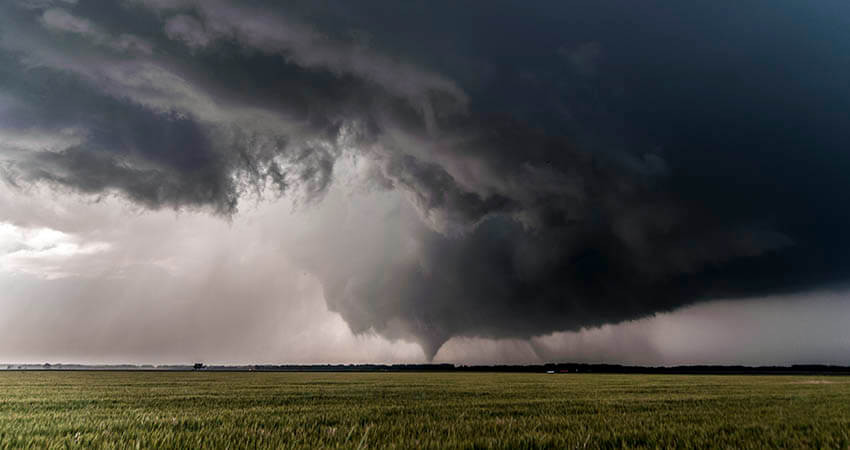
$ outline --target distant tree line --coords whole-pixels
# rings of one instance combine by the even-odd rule
[[[700,365],[663,367],[632,366],[609,364],[557,363],[534,365],[469,365],[437,364],[398,364],[386,365],[376,364],[300,365],[245,365],[237,366],[215,365],[209,366],[202,363],[196,363],[189,365],[88,365],[43,363],[45,364],[12,364],[4,366],[6,370],[113,370],[136,371],[255,371],[278,372],[502,372],[572,374],[580,373],[665,374],[728,374],[825,375],[850,375],[850,366],[820,365],[764,366],[757,367],[741,366]]]

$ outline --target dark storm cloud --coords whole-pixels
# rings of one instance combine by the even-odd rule
[[[390,337],[418,340],[430,358],[451,336],[524,337],[637,318],[716,296],[753,295],[844,281],[850,248],[839,238],[850,222],[841,200],[847,191],[850,93],[843,81],[850,73],[847,5],[826,1],[804,7],[788,2],[753,2],[720,9],[710,2],[630,4],[611,0],[590,5],[570,2],[490,2],[479,8],[454,2],[291,2],[284,6],[256,1],[137,0],[102,4],[79,2],[16,2],[3,7],[1,131],[20,138],[2,140],[3,174],[14,184],[45,182],[88,193],[117,192],[147,207],[203,207],[231,215],[245,193],[270,191],[319,199],[333,180],[335,162],[344,154],[367,162],[372,185],[404,192],[420,216],[407,227],[415,252],[391,264],[363,264],[355,258],[305,258],[324,285],[326,300],[358,333],[373,330]],[[33,132],[54,137],[48,150],[23,141]]]

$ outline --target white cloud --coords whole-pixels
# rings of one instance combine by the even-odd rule
[[[22,228],[9,223],[0,222],[0,271],[25,274],[48,280],[67,277],[93,275],[86,272],[86,267],[78,264],[81,257],[96,255],[107,251],[112,247],[106,242],[87,242],[75,236],[50,228]]]

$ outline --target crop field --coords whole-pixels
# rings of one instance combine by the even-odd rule
[[[755,448],[776,447],[850,448],[850,379],[842,377],[543,374],[434,373],[367,373],[49,372],[0,372],[0,448],[40,447],[59,448],[193,448],[288,447],[396,448],[449,447],[524,448],[717,447]]]

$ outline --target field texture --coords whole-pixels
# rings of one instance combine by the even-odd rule
[[[187,448],[296,447],[305,448],[328,447],[361,448],[477,447],[516,448],[726,447],[745,448],[782,447],[850,448],[850,379],[838,377],[677,376],[430,373],[256,373],[0,372],[0,448],[39,447]]]

